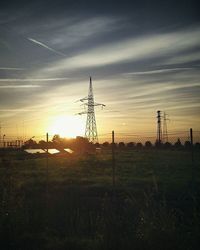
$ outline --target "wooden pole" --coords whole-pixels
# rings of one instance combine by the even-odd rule
[[[194,129],[190,128],[190,139],[191,149],[191,153],[192,167],[192,185],[194,189],[195,183],[195,176],[196,172],[195,174],[194,159],[194,154],[193,139],[193,130]]]
[[[49,145],[48,144],[49,140],[49,136],[47,132],[46,134],[46,150],[47,148],[46,153],[46,227],[48,230],[48,222],[49,218],[48,213],[49,215],[48,211],[49,207],[48,208],[49,204],[49,200],[47,199],[49,199],[48,195],[49,191],[48,193],[49,187],[49,168],[48,149]]]
[[[116,169],[115,154],[115,135],[113,130],[112,133],[112,175],[113,187],[115,187],[115,169],[116,171],[115,167]]]
[[[48,194],[48,181],[49,169],[48,154],[48,148],[49,136],[47,132],[46,135],[46,141],[47,145],[46,158],[46,186],[47,196]]]

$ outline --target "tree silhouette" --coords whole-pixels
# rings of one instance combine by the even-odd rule
[[[184,145],[185,149],[190,149],[191,147],[191,142],[189,141],[185,141]]]
[[[134,142],[131,142],[127,143],[127,145],[128,148],[132,148],[136,145],[135,144]]]
[[[179,137],[176,142],[175,141],[174,145],[176,148],[180,148],[182,145]]]
[[[37,142],[31,138],[31,139],[28,140],[24,142],[24,148],[36,148],[37,146]]]
[[[165,150],[166,149],[170,149],[172,146],[173,145],[169,142],[165,142],[164,145]]]
[[[121,149],[125,148],[125,143],[123,142],[119,142],[118,147]]]
[[[140,142],[139,141],[136,145],[137,148],[140,149],[143,147],[142,143]]]
[[[40,146],[38,147],[45,148],[46,148],[47,144],[47,142],[43,140],[40,140],[38,144]]]
[[[146,149],[147,148],[151,148],[152,147],[152,143],[150,141],[146,141],[145,144]]]
[[[102,146],[107,148],[107,146],[108,148],[110,144],[109,143],[109,142],[104,142],[102,145]]]

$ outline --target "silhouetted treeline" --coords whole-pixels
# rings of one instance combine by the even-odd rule
[[[69,148],[75,151],[80,152],[84,151],[83,152],[87,151],[90,152],[95,150],[95,148],[104,148],[104,149],[112,147],[112,143],[107,142],[107,141],[101,144],[100,143],[96,143],[94,144],[88,141],[88,139],[83,137],[78,136],[78,137],[71,139],[66,138],[62,138],[58,135],[54,135],[52,140],[48,142],[44,140],[37,142],[35,140],[31,139],[25,142],[23,147],[24,149],[29,148],[40,148],[44,149],[51,148],[61,149],[65,148]],[[162,149],[170,149],[187,150],[191,150],[192,148],[196,150],[200,150],[200,143],[198,142],[194,143],[193,147],[190,141],[181,142],[180,138],[177,138],[177,141],[173,143],[169,142],[162,143],[157,141],[153,143],[149,140],[143,143],[141,142],[129,142],[127,143],[123,142],[115,143],[114,145],[115,147],[123,150],[124,149],[157,149],[155,148]]]
[[[33,148],[49,149],[54,148],[58,149],[69,148],[77,152],[89,152],[94,150],[94,145],[88,141],[88,139],[83,137],[77,136],[76,138],[70,139],[66,138],[62,138],[58,135],[54,135],[52,140],[48,142],[44,141],[46,140],[41,140],[38,142],[32,139],[30,139],[24,143],[23,149],[31,148],[35,149]]]
[[[155,148],[162,149],[176,149],[191,150],[192,148],[198,150],[200,150],[200,143],[198,142],[197,142],[193,145],[192,146],[190,141],[186,141],[182,143],[181,142],[179,137],[175,143],[168,142],[162,143],[157,142],[153,143],[151,141],[147,141],[143,143],[141,142],[131,142],[125,143],[123,142],[115,143],[115,147],[121,149],[157,149]],[[100,145],[99,144],[95,144],[99,147],[107,148],[112,147],[112,143],[106,142],[105,142]]]

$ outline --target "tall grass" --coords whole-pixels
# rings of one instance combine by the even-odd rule
[[[46,163],[45,159],[18,160],[14,158],[8,157],[8,164],[1,161],[0,174],[0,233],[2,249],[28,250],[67,249],[90,249],[94,250],[125,249],[160,249],[199,249],[200,217],[199,196],[200,190],[196,188],[195,194],[189,185],[190,179],[190,164],[189,155],[178,152],[164,152],[162,156],[152,152],[132,152],[117,152],[117,184],[114,190],[112,186],[111,156],[108,151],[97,157],[74,159],[49,159],[49,187],[47,194],[46,189]]]

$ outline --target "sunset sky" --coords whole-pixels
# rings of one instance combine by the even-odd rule
[[[101,136],[113,130],[120,132],[156,132],[156,110],[166,111],[169,116],[169,130],[187,130],[191,127],[195,130],[200,130],[200,19],[198,1],[125,1],[70,1],[39,1],[35,0],[22,3],[2,4],[0,10],[0,114],[1,134],[8,136],[38,136],[43,135],[47,132],[56,133],[57,127],[62,135],[71,136],[84,134],[86,116],[74,115],[84,110],[76,100],[87,96],[90,75],[92,75],[95,101],[106,104],[105,109],[97,108],[96,113],[98,132]],[[66,126],[66,135],[64,130]]]

